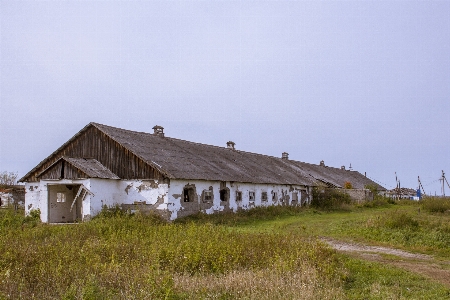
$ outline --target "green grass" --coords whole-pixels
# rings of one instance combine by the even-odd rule
[[[342,256],[341,260],[344,264],[349,274],[345,279],[345,293],[347,299],[435,299],[448,299],[450,296],[450,289],[436,283],[431,282],[422,277],[403,270],[378,263],[370,262]]]
[[[406,202],[391,204],[383,200],[364,206],[346,206],[335,209],[320,210],[312,208],[284,207],[255,208],[249,211],[212,215],[199,214],[181,219],[169,224],[155,216],[127,215],[115,210],[106,210],[98,217],[89,222],[73,225],[52,226],[38,223],[36,216],[26,218],[7,210],[0,210],[0,299],[253,299],[448,299],[450,289],[423,277],[393,267],[349,257],[332,250],[319,241],[317,237],[329,237],[395,247],[417,252],[432,253],[442,259],[449,258],[450,226],[450,214],[431,212],[423,207],[423,203]]]
[[[309,282],[308,288],[311,295],[332,293],[333,297],[339,298],[341,293],[340,282],[335,280],[342,271],[334,251],[313,239],[299,239],[294,235],[289,235],[243,232],[232,230],[225,226],[218,226],[206,223],[168,224],[153,216],[148,217],[117,214],[107,214],[83,224],[55,226],[51,225],[23,226],[29,222],[12,213],[2,214],[3,225],[0,236],[0,298],[29,299],[110,299],[135,298],[139,299],[192,298],[229,295],[230,299],[241,296],[260,298],[263,294],[274,298],[279,297],[280,288],[285,293],[295,295],[303,291],[296,285]],[[194,289],[196,282],[215,280],[222,284],[211,286],[209,290]],[[299,280],[286,280],[276,289],[266,289],[272,286],[270,281],[295,277]],[[248,284],[243,286],[238,282],[233,282],[234,277],[241,279]],[[322,286],[329,286],[330,290],[322,290]],[[229,290],[227,282],[233,288]]]

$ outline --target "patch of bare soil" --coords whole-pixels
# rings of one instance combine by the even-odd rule
[[[339,251],[345,252],[355,257],[366,260],[384,263],[410,271],[425,276],[448,286],[450,286],[450,271],[449,269],[450,261],[435,260],[433,256],[429,255],[408,252],[403,250],[392,248],[377,246],[372,246],[361,244],[345,242],[327,238],[320,239],[331,247]],[[383,254],[398,257],[398,259],[393,259],[382,255]]]

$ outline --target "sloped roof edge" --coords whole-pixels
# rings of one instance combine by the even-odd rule
[[[91,158],[72,158],[63,156],[57,160],[47,168],[37,175],[35,177],[39,177],[54,166],[59,162],[63,160],[71,165],[91,178],[114,179],[120,179],[119,177],[95,159]]]
[[[131,148],[118,141],[113,137],[102,129],[101,126],[108,126],[102,124],[91,122],[90,124],[94,126],[110,138],[120,145],[125,148],[138,158],[160,172],[167,177],[171,179],[176,178],[166,170],[159,165],[152,161],[150,161],[150,162],[141,156],[137,153]]]
[[[78,132],[71,138],[53,152],[48,156],[44,159],[24,176],[17,181],[19,182],[23,182],[30,176],[47,161],[53,157],[60,151],[88,129],[91,125],[92,127],[94,123],[93,124],[92,122],[88,124]]]
[[[133,151],[120,143],[103,130],[102,130],[101,126],[108,126],[104,125],[94,122],[90,122],[73,136],[48,156],[45,158],[37,165],[21,178],[17,182],[25,182],[28,177],[29,177],[47,161],[57,155],[57,153],[64,149],[68,145],[80,136],[92,126],[96,128],[123,147],[125,148],[135,155],[140,159],[150,165],[157,170],[165,175],[170,178],[174,178],[170,173],[160,167],[150,163],[138,155]]]

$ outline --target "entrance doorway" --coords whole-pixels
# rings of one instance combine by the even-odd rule
[[[49,223],[72,223],[82,219],[82,200],[79,196],[79,192],[81,188],[82,188],[80,184],[69,185],[61,184],[55,185],[48,185],[49,218]]]

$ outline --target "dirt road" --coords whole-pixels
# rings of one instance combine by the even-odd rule
[[[377,246],[370,246],[362,244],[345,242],[327,238],[321,238],[321,240],[329,245],[333,248],[339,251],[345,252],[355,257],[366,260],[384,263],[397,267],[399,267],[418,274],[423,275],[450,287],[450,261],[444,261],[435,259],[433,256],[429,255],[414,253],[392,248]]]

